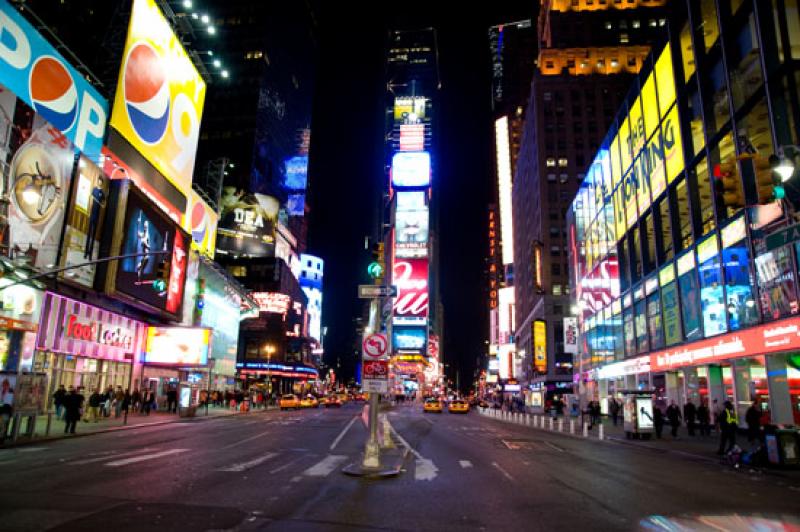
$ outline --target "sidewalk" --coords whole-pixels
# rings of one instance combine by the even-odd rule
[[[689,436],[687,427],[683,425],[679,428],[677,440],[671,436],[669,425],[665,425],[661,440],[656,438],[654,433],[650,440],[626,439],[621,416],[616,427],[610,419],[602,418],[603,439],[614,443],[649,449],[658,452],[667,452],[681,455],[686,458],[721,464],[721,458],[716,454],[719,444],[719,434],[712,432],[711,436],[699,436],[699,431],[695,429],[695,436]],[[517,414],[517,418],[498,411],[491,415],[489,409],[484,409],[481,414],[494,419],[530,427],[535,429],[550,431],[550,416],[540,415],[531,415],[529,419],[523,414]],[[563,419],[563,435],[583,439],[583,429],[580,417],[572,418],[566,416],[558,419]],[[800,470],[784,468],[755,468],[771,475],[782,476],[800,482]],[[600,441],[600,427],[596,426],[587,432],[586,441]],[[745,435],[738,433],[736,443],[744,450],[750,449],[750,445]],[[569,419],[574,419],[575,435],[569,433]],[[554,421],[553,432],[558,432],[558,420]],[[743,466],[744,470],[749,470],[749,466]]]
[[[20,421],[17,440],[15,442],[11,440],[12,427],[8,427],[8,436],[4,443],[0,444],[0,448],[6,448],[29,444],[121,430],[125,430],[187,421],[209,419],[229,416],[255,414],[278,409],[274,405],[263,409],[259,409],[248,412],[242,412],[225,407],[209,407],[208,411],[203,407],[198,408],[194,417],[181,417],[176,413],[171,413],[161,410],[153,411],[148,415],[137,413],[129,413],[126,425],[122,414],[119,419],[114,417],[113,412],[110,417],[104,417],[95,422],[91,421],[87,422],[82,420],[77,423],[75,435],[64,434],[65,422],[56,418],[55,413],[37,415],[32,438],[27,435],[27,422],[24,417]],[[48,417],[50,425],[48,433]]]

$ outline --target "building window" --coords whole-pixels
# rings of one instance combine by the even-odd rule
[[[544,92],[543,95],[543,100],[546,101],[551,101],[552,99],[552,93],[550,92]]]
[[[568,165],[568,160],[565,158],[559,158],[558,161],[558,166],[561,167],[567,167]]]
[[[608,21],[605,23],[605,27],[608,31],[609,30],[613,28],[613,26],[612,22]]]
[[[633,20],[632,23],[632,28],[636,29],[640,28],[641,24],[639,20]]]
[[[549,167],[555,167],[556,165],[555,159],[553,158],[547,158],[546,161],[546,166]]]
[[[551,266],[551,275],[558,276],[562,275],[561,274],[561,265],[558,263],[552,263]]]
[[[556,257],[560,256],[560,247],[556,245],[552,245],[554,246],[551,246],[551,256]]]
[[[553,291],[553,295],[558,296],[562,295],[562,285],[560,284],[554,284],[552,288]],[[555,312],[555,306],[554,309],[554,313],[558,314],[560,314]]]
[[[552,173],[548,173],[550,174],[547,174],[547,181],[550,182],[555,182],[556,180],[556,175]]]
[[[566,173],[561,173],[559,176],[559,181],[562,183],[566,183],[568,180],[568,174]]]

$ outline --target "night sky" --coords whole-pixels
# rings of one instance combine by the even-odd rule
[[[472,381],[477,357],[483,352],[488,333],[486,281],[482,273],[488,245],[486,235],[487,205],[494,197],[489,45],[487,32],[490,25],[532,17],[536,10],[535,1],[484,2],[465,4],[411,1],[397,4],[402,13],[369,13],[372,23],[364,24],[364,14],[355,17],[347,2],[325,2],[320,17],[320,51],[313,113],[310,170],[310,203],[309,252],[325,259],[323,326],[329,327],[325,342],[326,363],[334,365],[340,356],[342,376],[347,377],[355,364],[353,318],[361,314],[362,304],[357,298],[357,284],[368,282],[365,268],[370,256],[364,249],[364,237],[371,234],[374,224],[376,196],[382,185],[384,65],[388,29],[437,28],[442,86],[438,106],[439,175],[434,175],[434,194],[440,194],[440,256],[442,299],[445,309],[443,352],[449,378],[455,380],[455,367],[459,368],[462,388]]]

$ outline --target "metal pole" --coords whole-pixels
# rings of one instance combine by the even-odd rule
[[[370,392],[369,413],[369,437],[365,449],[362,467],[369,468],[380,468],[380,448],[377,435],[378,407],[379,403],[379,394],[375,392]],[[371,309],[370,314],[373,319],[370,325],[373,331],[378,331],[380,328],[380,317],[379,312],[381,312],[380,298],[376,298],[371,301]]]

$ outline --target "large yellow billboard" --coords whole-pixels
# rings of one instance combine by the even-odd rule
[[[168,23],[153,0],[134,0],[110,123],[118,132],[183,194],[189,198],[206,88],[205,83]]]
[[[197,192],[190,190],[190,194],[187,203],[187,209],[184,217],[182,226],[192,237],[192,248],[213,260],[215,252],[217,229],[219,216]]]

